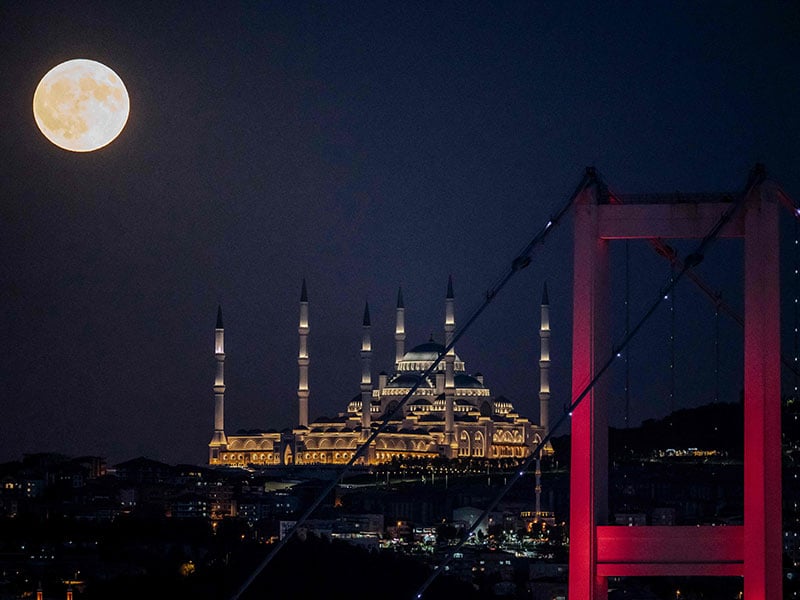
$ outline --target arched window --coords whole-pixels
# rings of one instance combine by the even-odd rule
[[[459,437],[459,445],[458,456],[469,456],[471,453],[471,448],[470,437],[467,431],[461,430]]]
[[[474,439],[473,452],[474,456],[483,457],[485,453],[484,448],[485,439],[483,433],[480,431],[476,431],[474,435]]]

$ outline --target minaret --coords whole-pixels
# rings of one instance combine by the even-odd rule
[[[298,357],[299,377],[298,394],[299,416],[299,426],[308,427],[308,402],[309,394],[308,373],[309,359],[307,342],[309,330],[308,307],[308,298],[305,279],[303,277],[300,302],[300,312],[298,332],[299,334],[299,350]]]
[[[215,399],[214,422],[214,431],[212,439],[209,445],[210,451],[210,462],[214,463],[218,462],[219,454],[219,450],[227,445],[227,442],[224,430],[224,394],[225,390],[224,377],[224,362],[225,358],[224,347],[224,330],[221,305],[218,309],[215,331],[215,349],[216,371],[213,389]]]
[[[540,424],[543,429],[543,435],[547,435],[549,431],[549,407],[550,393],[549,378],[550,356],[550,339],[549,302],[547,286],[545,281],[541,303],[540,322],[540,389],[539,393],[540,405]],[[541,494],[542,490],[541,481],[541,461],[542,449],[536,454],[535,467],[535,522],[539,521],[541,517]],[[552,447],[549,442],[543,450],[548,453],[552,453]]]
[[[540,341],[540,388],[539,392],[540,408],[540,424],[543,428],[543,434],[548,435],[550,426],[549,413],[550,391],[549,377],[550,359],[550,322],[549,313],[550,307],[546,282],[544,286],[541,304]]]
[[[452,347],[445,356],[445,433],[446,443],[450,445],[452,458],[457,455],[457,443],[454,425],[454,404],[455,396],[454,369],[455,351]],[[452,276],[449,275],[445,305],[445,346],[449,345],[453,339],[455,330],[454,299]]]
[[[362,441],[367,439],[370,435],[371,419],[370,409],[371,407],[372,385],[371,378],[371,337],[370,333],[371,327],[368,302],[364,310],[362,334],[361,355],[362,372],[361,375],[361,407],[362,411],[361,426],[362,426],[361,437]]]
[[[43,591],[42,587],[41,582],[39,582],[36,593],[36,600],[43,600]]]
[[[402,291],[402,287],[400,287],[398,291],[396,313],[396,326],[395,330],[396,352],[395,370],[397,370],[399,363],[402,359],[405,353],[404,348],[405,337],[404,318],[404,305]]]

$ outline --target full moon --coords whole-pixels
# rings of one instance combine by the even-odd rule
[[[122,81],[113,70],[98,62],[86,59],[74,59],[60,64],[46,73],[37,86],[33,99],[33,112],[37,125],[46,138],[63,149],[76,152],[89,152],[104,147],[118,136],[126,124],[129,113],[129,96]]]

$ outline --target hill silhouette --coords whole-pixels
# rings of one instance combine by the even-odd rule
[[[681,449],[696,448],[702,450],[716,450],[730,459],[739,460],[743,458],[743,443],[744,427],[743,406],[741,402],[735,403],[713,403],[699,407],[679,410],[661,419],[647,419],[638,427],[625,429],[609,427],[609,454],[611,459],[616,461],[646,457],[670,449]],[[568,464],[570,449],[570,435],[565,435],[551,440],[560,464]]]

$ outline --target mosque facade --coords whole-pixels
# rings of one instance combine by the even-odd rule
[[[445,304],[444,345],[431,340],[405,351],[405,309],[401,289],[397,299],[395,333],[395,363],[390,374],[382,371],[373,385],[372,366],[371,323],[368,304],[365,308],[362,326],[360,394],[351,400],[336,417],[322,417],[309,422],[309,305],[306,284],[303,280],[300,301],[298,371],[298,425],[286,430],[248,430],[226,435],[224,425],[224,330],[221,307],[218,311],[215,333],[216,376],[214,383],[214,430],[209,447],[209,464],[219,466],[316,465],[348,463],[362,444],[386,421],[386,426],[357,460],[355,464],[380,464],[398,458],[432,459],[438,457],[511,458],[522,459],[528,457],[546,433],[546,426],[536,424],[518,413],[510,400],[500,395],[493,395],[480,372],[471,373],[453,348],[444,353],[456,333],[452,277],[448,282]],[[540,421],[547,424],[549,401],[549,302],[545,285],[541,307],[540,340]]]

